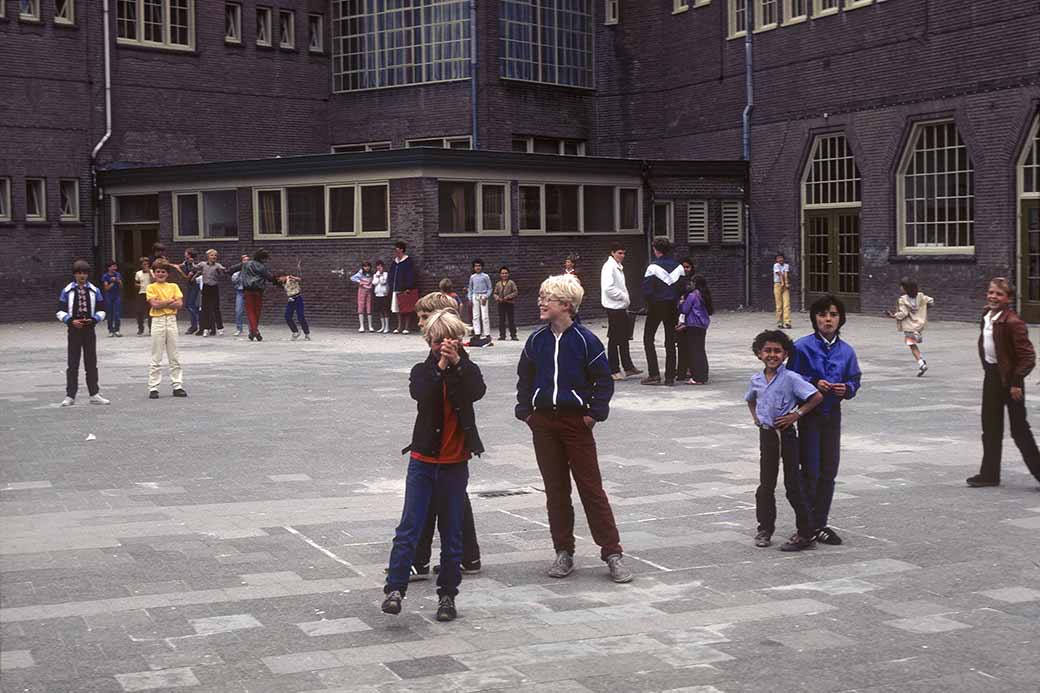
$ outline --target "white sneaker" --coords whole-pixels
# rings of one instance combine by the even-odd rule
[[[202,335],[203,338],[208,337],[210,333],[211,332],[207,329],[208,330],[203,330]]]
[[[217,334],[220,336],[224,336],[225,333],[223,328],[217,330]]]
[[[294,341],[298,340],[300,336],[300,332],[293,332],[291,336],[291,340]]]
[[[409,334],[409,330],[406,329],[401,331],[401,334],[405,335]]]
[[[310,336],[309,334],[305,334],[304,337],[304,341],[312,341]]]
[[[89,404],[105,405],[109,405],[111,401],[98,394],[94,394],[89,399]]]
[[[363,333],[366,331],[364,325],[361,325],[358,331],[359,333]]]
[[[394,329],[393,332],[393,334],[400,334],[400,331],[398,329]]]
[[[237,330],[233,335],[237,337],[242,335],[242,330]]]
[[[64,407],[71,406],[75,405],[75,399],[72,397],[66,396],[62,401],[60,406]]]

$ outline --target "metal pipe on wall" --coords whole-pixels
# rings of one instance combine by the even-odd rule
[[[744,41],[745,57],[745,80],[746,104],[742,114],[742,157],[748,164],[746,175],[744,198],[744,209],[746,232],[744,253],[745,267],[745,306],[750,308],[751,298],[751,245],[753,226],[750,206],[751,184],[751,117],[754,107],[753,64],[752,36],[754,24],[754,3],[748,2],[746,6],[746,21]]]
[[[96,257],[99,253],[100,221],[100,204],[101,199],[100,190],[97,184],[96,159],[100,151],[110,138],[112,134],[111,79],[111,53],[109,0],[103,0],[104,73],[105,105],[105,114],[106,130],[104,135],[94,146],[91,153],[91,173],[94,232],[93,249]],[[97,257],[96,262],[100,261]]]
[[[478,25],[476,0],[470,0],[471,40],[471,74],[470,78],[471,84],[470,96],[471,102],[471,137],[473,150],[479,149],[478,118],[478,74],[479,60]]]

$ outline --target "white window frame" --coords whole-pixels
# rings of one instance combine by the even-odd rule
[[[392,228],[392,209],[390,205],[390,179],[379,180],[338,181],[325,183],[296,182],[287,185],[257,186],[252,189],[253,221],[253,240],[278,241],[312,240],[346,238],[350,239],[387,238],[391,236]],[[323,187],[325,234],[295,235],[288,235],[288,208],[287,189],[300,188]],[[329,190],[353,186],[355,199],[354,206],[354,229],[352,233],[330,232],[331,208]],[[362,189],[368,187],[383,187],[385,191],[386,231],[362,232]],[[276,192],[280,193],[281,213],[281,234],[260,233],[260,216],[259,197],[261,192]]]
[[[516,189],[519,201],[519,187],[539,188],[540,229],[529,229],[519,228],[519,235],[533,235],[557,237],[578,235],[591,236],[641,235],[643,220],[643,192],[641,187],[635,185],[618,183],[582,183],[571,181],[556,181],[534,182],[520,181]],[[546,220],[546,187],[555,185],[578,187],[577,206],[578,230],[570,231],[548,232]],[[613,187],[614,217],[615,231],[584,231],[584,190],[587,185],[597,187]],[[636,217],[638,226],[630,229],[621,228],[620,192],[622,189],[635,191],[637,202]]]
[[[55,5],[55,13],[53,18],[54,24],[69,26],[75,25],[75,0],[65,0],[65,10],[64,14],[59,13],[60,7],[58,3],[62,0],[56,0]]]
[[[1040,114],[1034,118],[1028,137],[1017,162],[1017,191],[1020,199],[1040,199],[1040,142],[1038,138],[1040,134]],[[1033,179],[1037,188],[1036,190],[1025,190],[1025,170],[1027,166],[1034,169]]]
[[[620,0],[604,0],[605,7],[604,8],[604,25],[617,25],[620,20],[620,13],[619,4]]]
[[[660,206],[664,207],[666,211],[666,227],[665,234],[668,239],[674,242],[674,203],[670,200],[654,200],[654,220],[656,221],[658,212],[657,207]]]
[[[437,183],[470,183],[475,183],[474,193],[476,197],[476,216],[477,230],[473,232],[445,232],[438,230],[438,235],[442,237],[506,236],[511,235],[511,183],[507,180],[488,180],[457,178],[438,178]],[[502,187],[504,194],[504,229],[496,230],[497,229],[486,230],[483,226],[483,189],[484,185]],[[438,222],[439,218],[439,186],[438,188]]]
[[[498,73],[500,79],[558,85],[574,89],[595,90],[596,65],[594,45],[595,23],[593,3],[565,6],[563,0],[542,0],[528,5],[534,12],[534,21],[510,18],[509,11],[523,9],[525,0],[499,0],[500,9],[499,20],[499,49],[500,53]],[[561,15],[569,14],[582,19],[582,27],[561,30],[556,26],[552,32],[546,32],[540,11],[559,19]],[[575,40],[574,35],[584,36],[586,18],[588,31],[588,51],[578,45],[584,42]],[[574,56],[587,57],[587,62],[578,63]],[[573,54],[561,60],[561,52]],[[543,45],[544,36],[553,36]],[[567,73],[561,80],[561,72]]]
[[[415,146],[416,143],[423,142],[429,142],[437,140],[441,140],[443,149],[452,149],[451,144],[454,143],[465,142],[468,146],[467,148],[472,149],[472,137],[469,135],[461,136],[435,137],[423,137],[406,140],[406,148],[410,149],[414,148],[418,149],[425,148],[436,148],[434,147],[423,147]]]
[[[815,136],[803,172],[801,182],[802,207],[807,210],[833,209],[844,208],[862,208],[862,176],[858,168],[858,162],[854,152],[844,132],[830,132]],[[860,200],[846,200],[835,202],[810,202],[811,197],[809,187],[817,155],[826,140],[837,138],[844,139],[846,148],[853,166],[853,175],[858,177],[812,181],[812,183],[826,185],[846,184],[850,183],[854,185],[858,182],[860,189]],[[826,158],[820,162],[840,162],[845,158]]]
[[[673,0],[673,7],[672,14],[674,15],[683,13],[689,11],[690,7],[689,0]]]
[[[360,153],[362,152],[343,151],[341,150],[348,148],[364,147],[364,152],[381,151],[386,151],[392,149],[392,143],[389,141],[373,141],[375,142],[356,143],[331,145],[331,153]]]
[[[722,223],[722,231],[721,242],[726,245],[738,245],[744,243],[744,231],[745,227],[744,212],[744,204],[742,200],[726,199],[721,201]]]
[[[241,235],[241,229],[238,223],[239,195],[238,187],[223,187],[184,191],[180,190],[172,192],[173,209],[174,241],[202,241],[223,242],[228,241],[237,242]],[[236,225],[238,229],[236,237],[206,237],[205,232],[206,224],[205,215],[204,194],[211,192],[234,192],[236,197]],[[181,233],[179,207],[181,197],[190,197],[195,196],[197,201],[199,235],[192,236]]]
[[[273,47],[273,8],[268,6],[256,6],[256,45],[264,47]],[[260,34],[260,29],[261,25],[266,26],[266,38],[261,41]]]
[[[868,6],[873,4],[874,0],[845,0],[844,5],[844,10],[851,10],[860,8]]]
[[[906,142],[896,173],[897,240],[898,254],[903,255],[975,255],[975,246],[926,246],[916,245],[910,246],[906,244],[907,223],[906,214],[906,186],[905,181],[906,171],[915,153],[916,145],[922,129],[929,126],[954,124],[959,138],[963,141],[955,122],[951,119],[940,119],[915,123]],[[973,172],[975,167],[971,152],[965,141],[964,144]],[[973,216],[972,221],[972,231],[974,236],[975,229]],[[974,188],[971,196],[975,198]]]
[[[728,0],[727,11],[727,39],[733,39],[740,38],[746,35],[749,13],[753,0]],[[744,29],[738,29],[737,15],[738,17],[737,4],[743,2],[744,16]]]
[[[225,2],[225,35],[224,40],[226,44],[238,45],[242,44],[242,2]],[[231,34],[228,33],[228,25],[227,23],[229,10],[234,12],[234,19]]]
[[[756,33],[768,31],[778,28],[780,24],[782,9],[782,4],[781,0],[754,0],[754,17],[756,25],[754,29]],[[766,2],[770,3],[773,9],[773,21],[767,24],[762,24],[765,13]]]
[[[0,19],[6,18],[6,0],[0,0]]]
[[[187,0],[188,28],[188,44],[176,44],[171,42],[171,19],[170,0],[162,0],[162,23],[163,41],[159,42],[144,39],[144,0],[136,0],[135,34],[136,38],[126,38],[117,36],[117,44],[148,47],[182,51],[195,51],[196,40],[195,0]],[[117,14],[117,26],[119,21]],[[119,6],[117,2],[117,13]]]
[[[526,140],[526,153],[536,153],[546,155],[540,152],[535,152],[534,143],[536,139],[542,139],[549,140],[556,139],[558,148],[557,155],[566,156],[587,156],[587,141],[568,138],[538,137],[529,136],[514,136],[512,140]],[[565,148],[568,143],[577,145],[578,150],[578,154],[565,154]]]
[[[812,16],[814,19],[837,14],[841,9],[841,0],[831,0],[835,3],[833,7],[825,8],[824,5],[825,0],[813,0],[813,11]]]
[[[80,221],[80,193],[79,180],[74,178],[63,178],[59,180],[59,217],[60,221]],[[61,204],[64,193],[64,186],[71,183],[73,186],[73,195],[69,198],[72,205],[71,213],[66,213],[63,205]]]
[[[324,15],[320,14],[310,13],[307,15],[308,25],[308,52],[315,54],[324,54]],[[316,19],[316,32],[314,29]],[[316,36],[317,41],[314,40]]]
[[[296,36],[295,19],[295,14],[294,10],[278,9],[279,29],[279,48],[285,50],[295,50],[295,40]],[[288,32],[283,31],[283,20],[288,18]]]
[[[9,222],[12,220],[11,199],[11,178],[6,176],[0,178],[0,222]]]
[[[709,207],[708,200],[691,199],[687,201],[687,243],[691,245],[706,245],[710,244],[709,231]]]
[[[40,0],[28,0],[29,4],[29,11],[27,12],[22,9],[22,0],[16,0],[19,4],[18,17],[20,21],[39,22],[41,21],[40,8]]]
[[[30,222],[39,222],[47,220],[47,209],[46,178],[42,177],[26,177],[26,208],[25,221]],[[29,196],[28,192],[30,183],[35,183],[39,185],[39,190],[38,201],[40,206],[39,213],[30,215],[29,210]]]
[[[794,4],[795,0],[783,0],[783,15],[782,26],[792,25],[804,22],[808,20],[813,0],[801,0],[804,4],[804,11],[800,14],[794,15]]]
[[[710,5],[711,0],[694,0],[693,7],[702,7]]]

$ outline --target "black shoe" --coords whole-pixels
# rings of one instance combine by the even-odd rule
[[[178,389],[174,389],[172,393],[174,397],[178,397],[183,398],[188,397],[188,396],[185,390],[181,388],[176,388]]]
[[[991,487],[1000,485],[999,479],[995,480],[989,480],[977,474],[967,479],[966,482],[969,487]]]
[[[149,391],[149,399],[158,399],[159,395],[158,391]]]
[[[453,597],[445,595],[440,597],[436,616],[436,620],[441,622],[452,621],[456,619],[457,613]]]
[[[189,327],[185,334],[190,335],[194,334],[199,331],[198,328],[193,326],[194,327]]]
[[[394,590],[386,594],[385,598],[382,603],[381,608],[383,613],[394,615],[400,614],[401,610],[401,604],[403,596],[399,591]]]
[[[807,538],[796,534],[781,546],[779,550],[786,552],[796,552],[816,548],[816,540],[812,538]]]
[[[511,338],[512,341],[518,341],[518,337],[516,335],[512,335]]]
[[[476,574],[480,573],[482,569],[481,560],[479,559],[471,562],[462,561],[460,564],[461,573],[465,575],[472,574]],[[440,564],[434,566],[433,572],[438,575],[440,571]]]
[[[819,530],[818,530],[815,536],[815,541],[829,545],[840,545],[844,542],[831,527],[825,527]]]
[[[257,342],[263,341],[263,337],[259,331],[255,333],[255,338]]]

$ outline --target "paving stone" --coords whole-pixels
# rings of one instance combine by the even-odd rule
[[[962,629],[971,628],[971,626],[943,616],[934,615],[886,621],[885,624],[899,629],[917,633],[940,633]]]
[[[341,661],[331,652],[323,650],[312,651],[264,657],[261,659],[273,674],[285,674],[341,667]]]
[[[398,676],[383,664],[373,663],[373,664],[331,668],[316,672],[317,676],[327,688],[339,688],[351,690],[358,686],[380,684],[399,680]]]
[[[121,674],[114,676],[126,692],[179,687],[196,686],[200,683],[191,668],[177,668],[160,671],[152,671]]]
[[[849,647],[855,645],[855,641],[839,634],[825,629],[813,629],[809,630],[795,631],[772,636],[770,639],[780,643],[796,651],[812,651],[825,649]]]
[[[341,619],[335,619],[301,623],[295,624],[306,634],[312,637],[348,633],[352,633],[372,630],[373,628],[357,618],[343,618]]]
[[[410,660],[406,660],[384,663],[387,668],[402,679],[411,679],[440,674],[444,674],[467,671],[468,667],[455,659],[447,656],[430,656]]]
[[[262,625],[256,618],[249,614],[236,614],[224,616],[216,616],[189,620],[198,635],[210,635],[237,630],[262,627]]]
[[[1040,591],[1025,587],[1009,587],[1000,589],[986,590],[978,593],[982,595],[998,601],[1009,603],[1020,603],[1040,600]]]
[[[4,671],[27,668],[36,665],[30,650],[7,650],[5,651],[0,651],[0,671]]]

